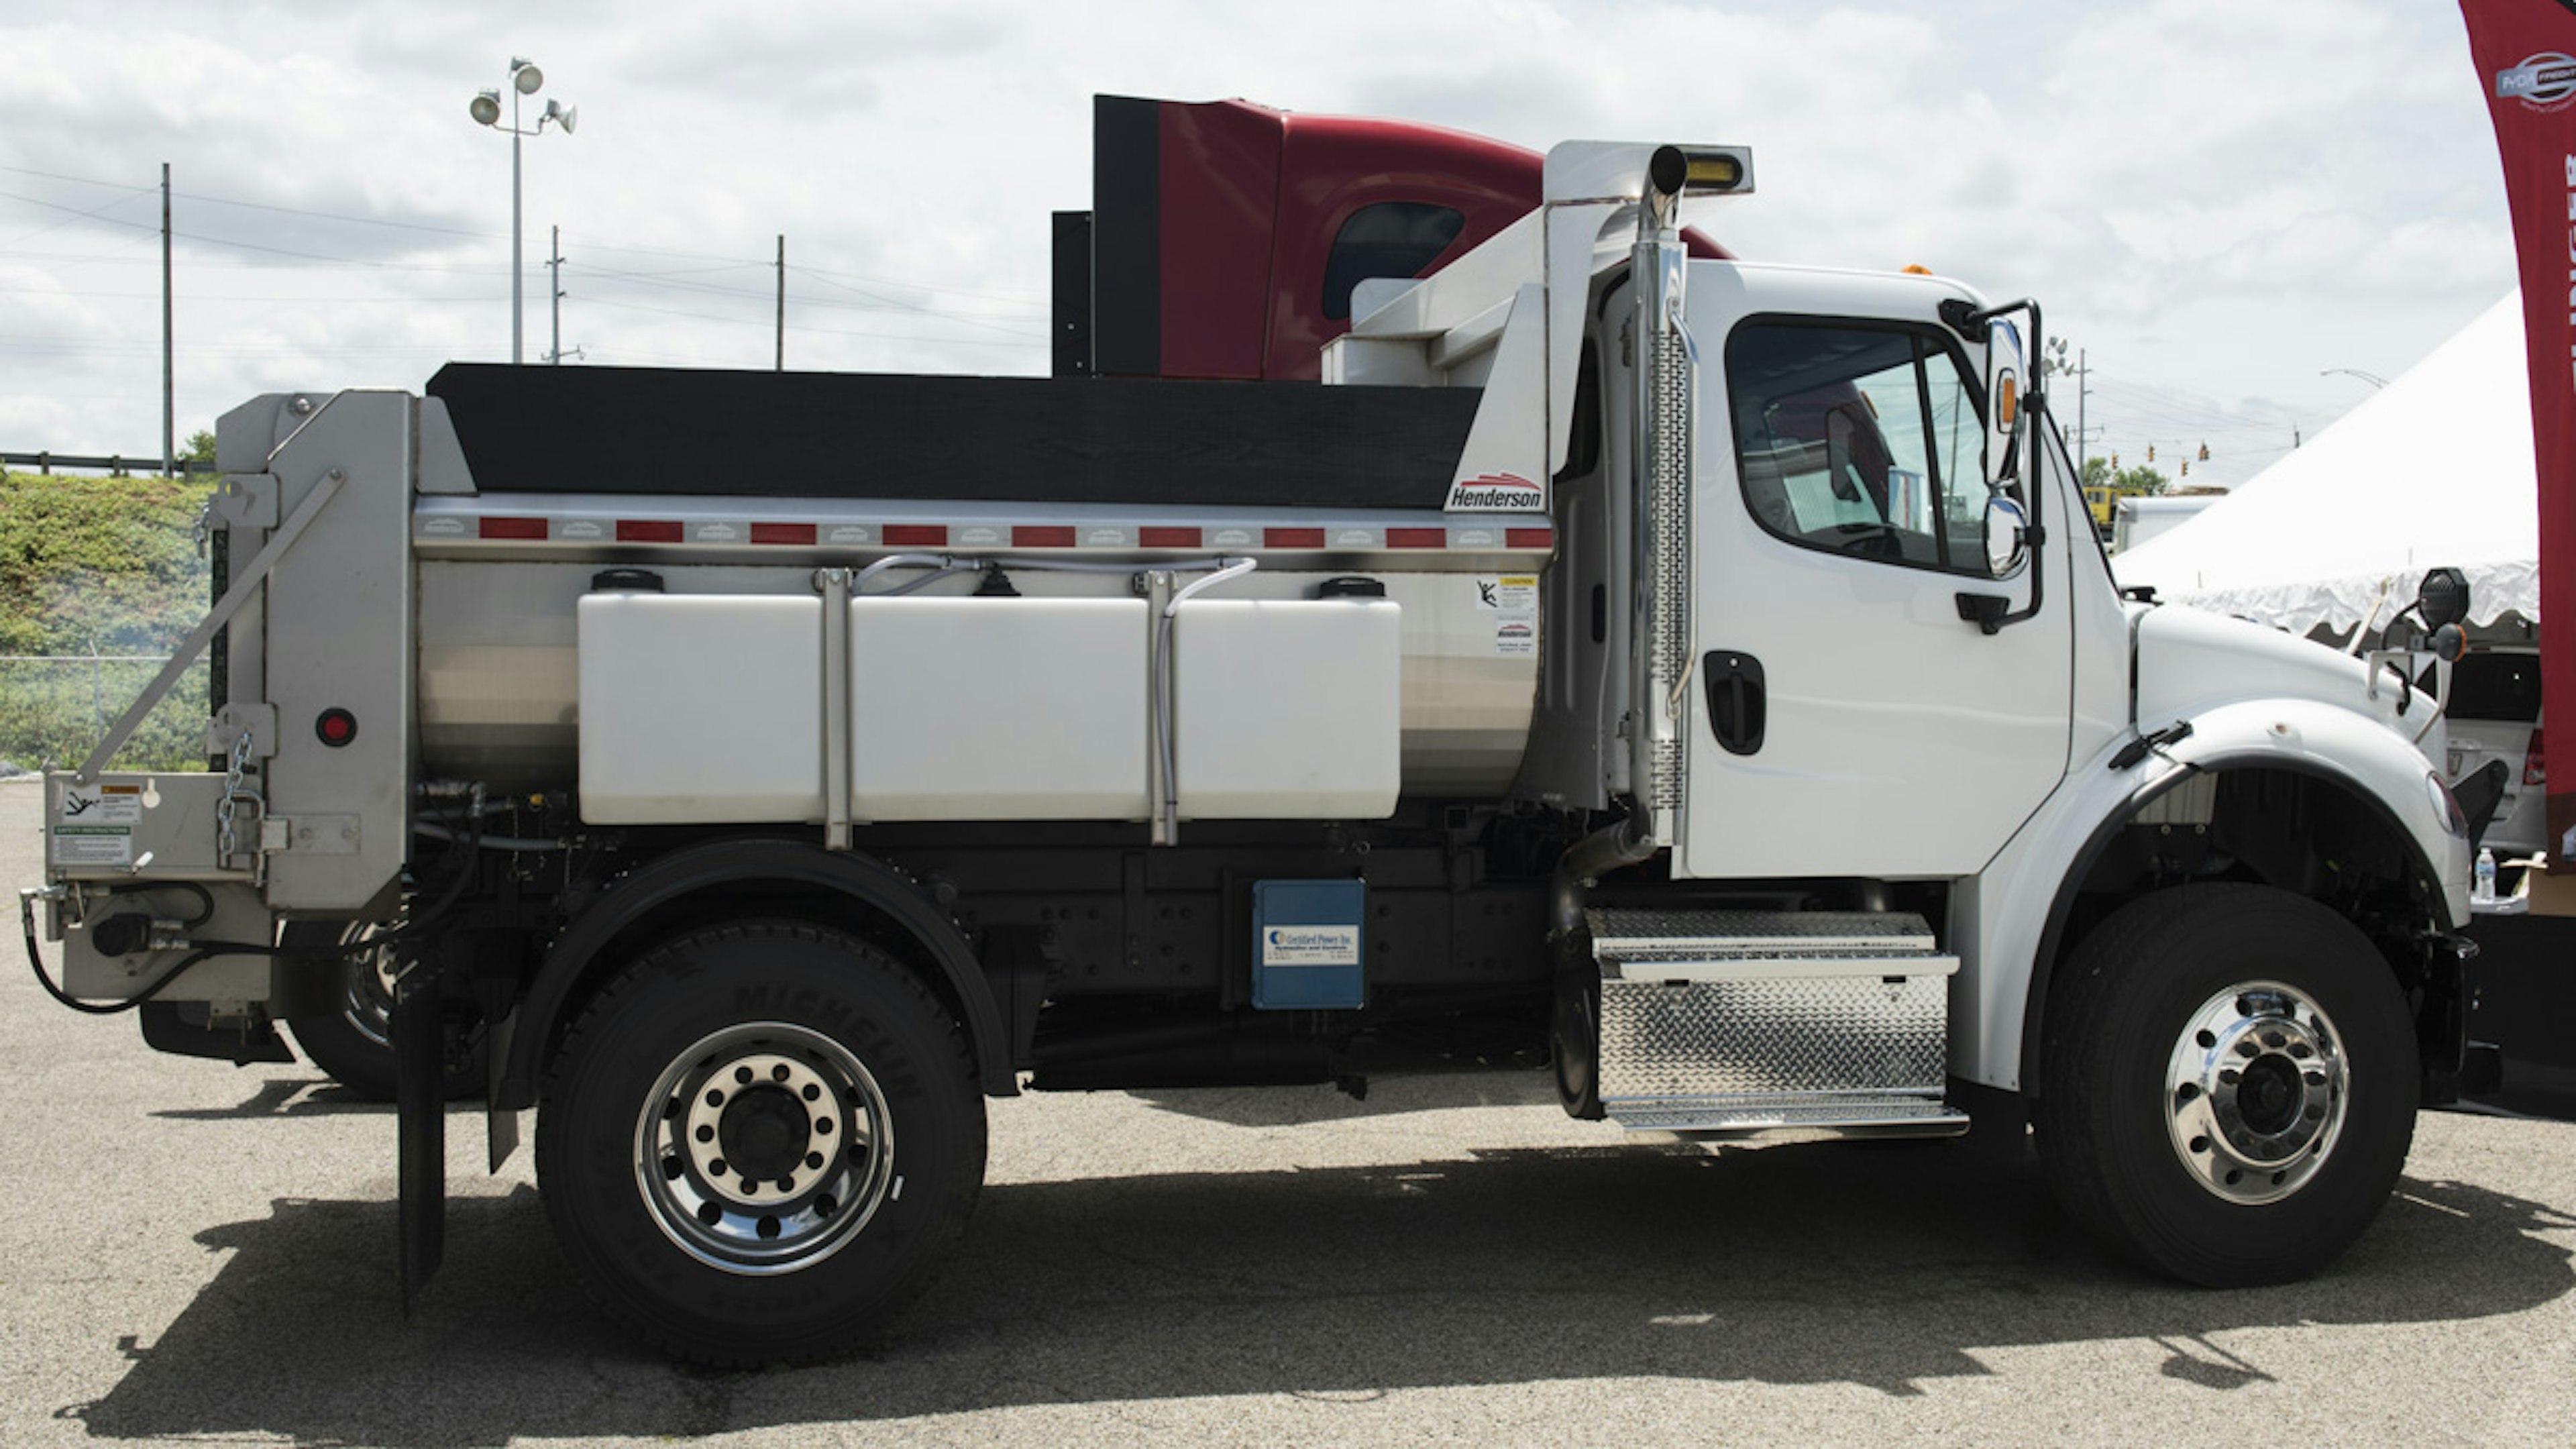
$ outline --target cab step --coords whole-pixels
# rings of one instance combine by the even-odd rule
[[[1603,909],[1587,913],[1601,979],[1600,1094],[1604,1113],[1630,1130],[1730,1136],[1785,1129],[1813,1129],[1848,1135],[1948,1135],[1966,1130],[1967,1118],[1945,1104],[1947,984],[1958,968],[1921,916],[1887,912],[1807,913]]]

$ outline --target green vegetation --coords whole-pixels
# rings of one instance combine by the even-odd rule
[[[2086,488],[2108,488],[2121,495],[2161,496],[2169,490],[2172,480],[2162,472],[2146,466],[2134,466],[2115,470],[2111,459],[2094,455],[2085,460],[2083,484]]]
[[[113,477],[0,473],[0,656],[165,655],[203,617],[209,601],[209,564],[196,553],[192,529],[214,481],[210,475]],[[29,770],[46,761],[75,764],[158,671],[158,662],[95,663],[82,660],[0,661],[0,760]],[[118,756],[119,769],[203,768],[208,669],[201,659]],[[190,439],[190,454],[210,450],[210,436]]]

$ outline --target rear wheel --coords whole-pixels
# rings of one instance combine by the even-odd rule
[[[569,1032],[546,1086],[535,1139],[542,1191],[561,1244],[607,1312],[662,1349],[706,1364],[737,1366],[825,1357],[857,1346],[917,1294],[959,1233],[980,1189],[986,1152],[983,1107],[963,1033],[913,973],[876,948],[842,934],[786,922],[751,922],[697,931],[643,957],[604,990]]]
[[[2124,906],[2082,943],[2053,986],[2043,1041],[2042,1093],[2032,1113],[2043,1166],[2070,1215],[2108,1245],[2148,1267],[2198,1284],[2232,1286],[2285,1282],[2315,1272],[2361,1236],[2392,1192],[2412,1140],[2419,1068],[2406,1007],[2390,968],[2351,922],[2310,900],[2266,887],[2230,884],[2167,890]]]
[[[335,1010],[289,1019],[288,1025],[303,1055],[349,1092],[373,1101],[393,1102],[396,1092],[390,1021],[393,979],[402,956],[400,948],[383,946],[333,959]],[[288,952],[321,955],[395,930],[398,922],[342,924],[303,920],[287,924],[281,943]],[[484,1089],[487,1070],[486,1035],[478,1021],[446,1066],[442,1087],[449,1100],[470,1097]]]

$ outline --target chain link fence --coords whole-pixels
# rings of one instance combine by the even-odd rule
[[[31,474],[13,470],[0,474],[0,774],[79,764],[153,678],[208,607],[214,563],[198,549],[194,528],[212,480]],[[201,657],[118,754],[115,769],[205,769],[210,665]]]
[[[20,655],[0,655],[0,777],[79,763],[167,661],[168,655]],[[204,769],[209,665],[200,657],[117,756],[115,768],[133,770]]]

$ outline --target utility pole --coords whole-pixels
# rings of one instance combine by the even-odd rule
[[[2085,422],[2086,414],[2086,403],[2089,396],[2089,361],[2086,349],[2079,348],[2076,374],[2078,385],[2079,418],[2078,437],[2078,480],[2084,476],[2088,446]]]
[[[547,358],[548,365],[560,365],[562,354],[560,330],[560,302],[565,294],[560,284],[560,268],[564,260],[560,253],[560,229],[558,224],[550,226],[550,238],[548,267],[550,276],[551,345]]]
[[[165,161],[162,165],[162,240],[163,328],[164,477],[176,474],[174,397],[174,310],[172,288],[172,232],[170,166]]]
[[[522,315],[524,291],[522,260],[521,137],[517,125],[518,92],[514,83],[512,98],[512,206],[511,257],[512,285],[512,366],[523,364],[523,322]],[[514,64],[514,81],[517,68]]]
[[[2063,360],[2068,343],[2061,337],[2050,340],[2045,352],[2054,355],[2041,358],[2043,374],[2071,372],[2076,378],[2078,390],[2078,426],[2076,432],[2078,459],[2078,479],[2082,478],[2088,442],[2088,430],[2086,426],[2086,401],[2089,397],[2089,368],[2085,349],[2077,349],[2078,363],[2069,369]]]
[[[777,259],[776,346],[774,370],[783,372],[784,312],[785,288],[784,249],[784,234],[779,234],[777,238]]]

